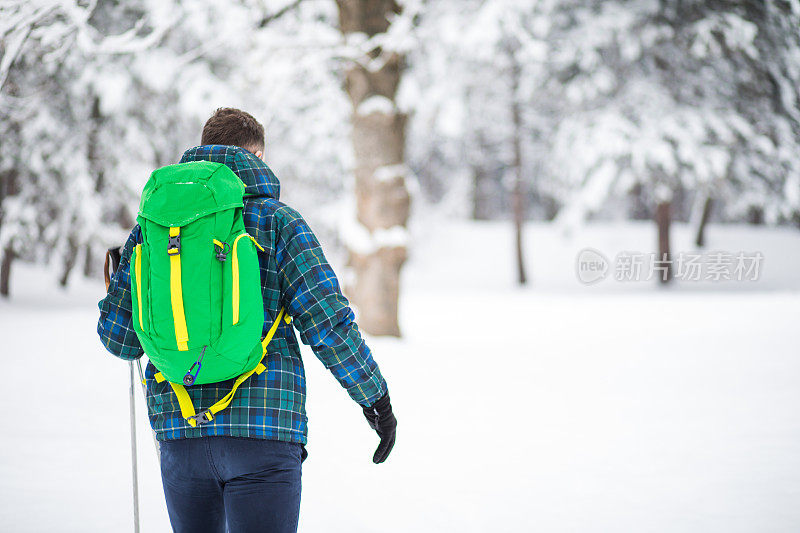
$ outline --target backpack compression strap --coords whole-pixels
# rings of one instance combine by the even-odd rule
[[[168,252],[170,261],[170,283],[171,303],[173,314],[174,325],[177,344],[180,351],[188,351],[188,335],[183,302],[183,293],[181,277],[181,262],[180,253],[181,249],[180,238],[180,227],[170,227],[169,230]],[[137,263],[139,259],[139,254],[137,254]]]
[[[193,427],[212,420],[217,413],[229,406],[237,389],[245,381],[255,372],[258,376],[265,371],[267,367],[262,363],[267,352],[267,347],[274,335],[283,318],[287,324],[291,322],[291,317],[285,313],[285,308],[281,308],[277,317],[267,334],[261,342],[262,348],[262,357],[256,367],[242,374],[236,379],[232,388],[225,396],[206,410],[196,413],[188,392],[182,384],[169,382],[178,400],[182,415],[188,424]],[[160,371],[153,376],[159,384],[166,380]]]

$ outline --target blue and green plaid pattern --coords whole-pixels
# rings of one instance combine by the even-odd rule
[[[168,383],[156,383],[153,376],[157,371],[151,362],[146,367],[147,401],[151,424],[160,440],[220,435],[272,439],[306,444],[307,438],[307,418],[305,412],[305,373],[294,328],[357,403],[370,406],[386,392],[386,384],[354,321],[354,316],[312,230],[298,212],[279,202],[279,181],[264,163],[246,150],[230,146],[202,146],[187,150],[180,162],[206,160],[228,164],[246,185],[246,198],[243,215],[247,230],[266,251],[259,255],[265,313],[264,335],[282,305],[293,318],[293,325],[281,324],[270,344],[264,374],[251,376],[238,390],[230,407],[217,415],[213,421],[194,428],[184,422],[177,400]],[[142,349],[131,323],[131,300],[129,262],[132,250],[141,237],[138,226],[132,231],[124,247],[119,268],[112,278],[107,297],[101,301],[98,332],[106,348],[116,356],[129,360],[141,357]],[[230,390],[233,380],[224,382],[192,386],[187,389],[198,411],[212,405]]]

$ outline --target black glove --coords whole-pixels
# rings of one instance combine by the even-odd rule
[[[383,397],[378,400],[370,407],[363,407],[364,414],[371,428],[377,432],[381,440],[379,445],[373,457],[373,463],[378,464],[384,462],[390,453],[395,443],[397,420],[393,414],[388,391]]]
[[[109,248],[106,254],[104,266],[104,275],[106,290],[108,290],[113,273],[117,270],[121,259],[120,248],[116,247],[117,248]]]

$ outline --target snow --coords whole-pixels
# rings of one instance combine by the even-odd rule
[[[381,228],[371,231],[358,221],[352,218],[344,218],[340,226],[341,237],[348,249],[363,255],[368,255],[382,248],[403,247],[408,245],[409,238],[408,231],[405,227],[397,225],[389,228]]]
[[[365,116],[375,113],[385,114],[389,115],[395,113],[395,107],[393,101],[386,97],[378,95],[374,95],[366,99],[358,105],[356,112],[358,115]]]
[[[370,460],[378,440],[350,399],[307,349],[304,353],[308,375],[309,459],[305,462],[300,532],[471,532],[500,531],[788,532],[800,529],[800,403],[798,342],[800,236],[796,230],[711,225],[708,230],[709,250],[760,250],[765,256],[764,278],[752,284],[687,284],[660,291],[654,283],[626,284],[609,280],[587,288],[574,278],[577,251],[590,246],[612,258],[620,249],[650,251],[656,241],[653,224],[622,223],[582,226],[567,240],[549,224],[528,224],[525,229],[531,288],[515,287],[511,223],[474,223],[416,219],[412,253],[403,275],[401,311],[402,339],[368,339],[388,382],[399,423],[397,444],[387,463],[376,466]],[[107,532],[132,530],[127,365],[106,353],[95,336],[96,302],[104,292],[100,282],[76,280],[67,293],[56,290],[45,271],[20,265],[13,300],[0,303],[6,406],[0,443],[0,522],[7,531]],[[142,532],[169,532],[155,456],[138,389]],[[672,235],[675,250],[689,250],[690,230],[679,224]]]
[[[395,165],[390,165],[378,167],[374,173],[374,179],[379,182],[387,182],[399,177],[404,178],[410,173],[409,168],[404,164],[399,164]]]

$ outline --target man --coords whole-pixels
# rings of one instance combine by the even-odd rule
[[[172,528],[178,532],[219,532],[227,530],[238,533],[254,531],[293,532],[297,529],[301,484],[301,464],[306,455],[305,375],[293,326],[282,321],[269,345],[264,363],[268,371],[250,376],[237,391],[230,406],[208,422],[191,428],[182,416],[178,401],[168,382],[154,379],[158,370],[149,362],[145,372],[149,419],[161,446],[161,473]],[[265,318],[262,335],[266,334],[283,306],[301,337],[361,407],[369,423],[381,439],[372,461],[383,463],[394,445],[396,424],[384,379],[360,334],[350,308],[313,232],[298,212],[279,202],[280,182],[262,160],[265,143],[264,128],[251,115],[235,108],[218,109],[204,126],[201,145],[185,152],[180,162],[210,161],[227,165],[245,184],[244,220],[246,228],[264,251],[258,253]],[[135,226],[123,248],[119,268],[112,277],[106,298],[100,302],[99,334],[107,350],[125,360],[140,358],[143,352],[131,322],[130,256],[135,245],[141,242],[141,231]],[[231,381],[186,387],[198,412],[215,403],[231,390]]]

